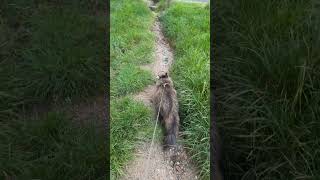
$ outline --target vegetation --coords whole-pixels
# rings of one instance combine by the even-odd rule
[[[319,7],[313,0],[301,1],[297,0],[288,1],[229,0],[227,1],[217,1],[216,7],[217,11],[213,12],[215,25],[214,34],[214,67],[213,76],[215,81],[213,90],[216,95],[217,109],[217,122],[223,133],[224,151],[224,156],[226,179],[320,179],[320,157],[318,151],[320,147],[319,139],[320,115],[320,65],[319,43],[319,15],[318,17]]]
[[[151,77],[152,77],[150,72],[143,70],[142,69],[138,67],[133,65],[128,64],[124,66],[114,78],[111,82],[112,85],[111,92],[112,95],[117,95],[119,96],[141,91],[147,85],[152,81]]]
[[[138,66],[151,62],[152,54],[154,46],[154,36],[150,29],[154,19],[153,15],[146,5],[142,0],[135,1],[127,0],[111,0],[111,18],[110,41],[111,49],[110,53],[111,59],[111,107],[110,111],[111,115],[111,133],[110,137],[111,161],[111,179],[116,179],[123,174],[123,169],[126,163],[133,158],[134,149],[139,141],[152,137],[152,110],[140,103],[135,101],[131,95],[142,90],[148,85],[153,83],[151,73],[142,69]]]
[[[1,40],[1,77],[5,78],[0,86],[8,89],[0,89],[6,94],[13,94],[20,100],[24,102],[33,102],[39,99],[43,102],[47,103],[53,100],[91,95],[103,88],[103,75],[104,42],[100,41],[105,37],[105,24],[101,16],[96,17],[87,10],[80,8],[80,4],[74,7],[66,4],[40,3],[37,7],[35,3],[16,0],[16,2],[8,3],[1,5],[2,16],[0,17],[1,21],[1,31],[7,36],[3,36]],[[18,10],[22,10],[21,14],[13,14]]]
[[[165,0],[157,0],[159,1],[154,1],[152,2],[156,3],[156,11],[159,12],[164,11],[167,7],[167,2],[169,1]]]
[[[209,135],[210,123],[209,118],[210,108],[209,99],[210,93],[209,88],[210,72],[210,27],[209,6],[200,4],[173,3],[160,19],[163,25],[165,36],[169,38],[171,44],[175,51],[175,61],[171,73],[178,93],[178,97],[180,108],[181,126],[181,130],[184,136],[183,142],[188,149],[194,161],[200,168],[200,174],[202,179],[209,179],[210,172],[209,157]]]
[[[130,97],[124,97],[120,99],[113,99],[111,102],[111,113],[112,117],[111,126],[111,141],[110,143],[111,151],[110,155],[111,159],[111,171],[112,175],[111,177],[115,178],[122,174],[124,166],[129,160],[133,158],[133,151],[136,146],[137,140],[144,140],[140,138],[152,136],[152,127],[150,127],[152,114],[150,109],[140,102],[137,102]]]
[[[1,179],[5,179],[5,176],[13,176],[19,179],[46,179],[50,180],[61,179],[81,179],[85,180],[90,179],[106,179],[106,155],[106,145],[105,136],[101,133],[97,133],[93,124],[88,127],[76,127],[71,123],[71,119],[64,114],[54,112],[50,112],[45,117],[34,119],[10,119],[10,122],[2,122],[0,136],[1,141],[0,146],[0,167],[2,171],[0,175]]]
[[[5,0],[0,3],[0,117],[0,179],[12,177],[27,179],[99,179],[106,176],[105,162],[106,146],[103,134],[90,127],[79,127],[74,124],[70,123],[71,119],[67,115],[56,112],[35,114],[31,111],[37,105],[44,107],[93,96],[101,93],[104,86],[104,68],[105,50],[104,46],[105,32],[105,18],[100,9],[88,2],[75,0],[64,2],[17,0]],[[100,5],[105,5],[104,1],[95,1]]]

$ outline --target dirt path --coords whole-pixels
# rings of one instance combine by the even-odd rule
[[[195,167],[193,166],[184,149],[181,145],[178,146],[176,155],[172,156],[173,152],[164,152],[163,149],[162,142],[155,139],[155,140],[151,153],[150,159],[148,162],[148,157],[151,141],[147,142],[142,142],[136,149],[135,155],[135,159],[126,166],[125,171],[125,176],[119,179],[126,180],[193,180],[198,179]],[[146,65],[141,66],[141,68],[147,70],[151,71],[155,78],[159,71],[168,71],[173,62],[173,52],[165,38],[161,30],[161,24],[156,17],[152,30],[156,37],[154,58],[154,62]],[[152,106],[150,99],[150,95],[154,87],[153,85],[149,86],[143,91],[134,96],[136,100],[144,102],[144,104],[148,106]]]
[[[163,34],[161,29],[160,22],[156,19],[152,28],[152,33],[153,31],[156,37],[155,48],[154,58],[154,62],[141,66],[142,69],[151,71],[154,78],[158,75],[158,73],[162,71],[169,72],[169,69],[173,61],[173,53]],[[151,106],[150,99],[150,94],[151,94],[154,87],[153,85],[150,85],[143,91],[139,93],[134,97],[138,100],[139,100],[143,101],[146,105]]]

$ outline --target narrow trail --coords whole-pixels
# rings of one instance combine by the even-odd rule
[[[145,70],[151,71],[154,78],[158,75],[158,73],[162,71],[169,72],[169,69],[172,64],[173,60],[173,52],[165,38],[162,32],[160,23],[157,18],[156,18],[153,26],[151,30],[153,31],[156,37],[155,48],[154,58],[154,62],[150,63],[151,64],[142,65],[141,68]],[[151,106],[150,98],[150,94],[152,93],[154,86],[155,85],[149,85],[145,90],[139,93],[135,96],[135,99],[144,102],[147,106]]]
[[[198,179],[196,168],[193,165],[187,155],[183,147],[179,145],[177,154],[174,156],[170,156],[170,153],[163,151],[163,146],[160,140],[155,139],[153,146],[151,150],[151,156],[148,164],[148,154],[151,143],[151,139],[149,142],[141,142],[137,146],[134,160],[129,163],[125,168],[125,175],[119,179],[124,180],[192,180]],[[147,70],[151,71],[155,78],[159,71],[169,72],[169,69],[173,62],[173,52],[163,34],[161,29],[161,25],[157,17],[151,30],[155,34],[156,38],[155,45],[154,60],[152,63],[141,66],[141,68]],[[152,107],[152,103],[150,101],[150,96],[152,93],[154,85],[150,85],[141,92],[135,95],[134,99],[138,101],[142,101],[146,106]],[[157,128],[160,128],[159,124]]]

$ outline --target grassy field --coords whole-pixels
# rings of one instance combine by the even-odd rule
[[[110,42],[111,49],[110,53],[111,59],[111,107],[110,111],[111,115],[111,133],[110,137],[111,161],[111,179],[116,179],[124,173],[123,168],[133,157],[134,150],[138,142],[152,137],[152,110],[139,102],[133,100],[132,94],[141,91],[149,84],[153,84],[151,73],[138,67],[151,61],[154,45],[154,35],[150,30],[154,17],[143,0],[134,1],[128,0],[111,0],[111,17]]]
[[[57,112],[44,112],[40,115],[30,112],[35,107],[49,107],[58,104],[70,103],[103,93],[104,83],[104,77],[105,41],[105,18],[102,14],[97,16],[102,9],[94,8],[92,4],[84,1],[53,2],[45,1],[40,2],[23,0],[13,0],[9,1],[1,1],[0,6],[0,100],[0,179],[10,176],[26,179],[100,179],[106,176],[106,152],[105,136],[90,126],[80,126],[70,123],[71,119],[69,115]],[[101,0],[98,5],[106,5]]]
[[[183,143],[188,148],[192,158],[199,168],[202,179],[209,179],[210,172],[209,157],[209,134],[210,122],[209,118],[210,108],[209,100],[210,93],[209,89],[210,73],[210,19],[209,15],[210,11],[209,6],[195,4],[174,3],[170,7],[160,19],[163,25],[165,35],[169,40],[174,50],[175,61],[171,73],[176,86],[180,106],[181,126],[181,130],[184,136]]]
[[[213,12],[215,27],[213,31],[215,36],[214,52],[215,52],[213,75],[215,81],[213,90],[216,95],[218,124],[223,133],[224,147],[224,156],[226,179],[305,179],[320,179],[320,158],[319,154],[320,144],[320,105],[320,64],[319,43],[319,15],[319,4],[313,0],[301,1],[297,0],[288,1],[229,0],[227,1],[217,1],[217,11]]]
[[[7,79],[1,82],[1,87],[9,87],[15,91],[9,93],[15,94],[22,101],[26,101],[34,103],[39,100],[46,103],[67,98],[86,96],[96,93],[98,89],[102,89],[103,79],[104,73],[100,59],[104,58],[104,43],[99,39],[104,38],[105,23],[102,15],[98,17],[84,7],[79,8],[80,4],[72,6],[67,3],[61,5],[42,2],[37,9],[36,4],[25,1],[17,1],[11,4],[5,3],[1,7],[4,15],[1,16],[1,29],[7,36],[2,36],[1,62],[4,68],[0,70]],[[16,15],[16,11],[22,11]],[[60,6],[65,7],[70,8],[60,8]]]
[[[67,115],[56,112],[49,112],[47,115],[40,118],[33,118],[7,119],[11,122],[2,122],[0,136],[1,140],[0,147],[0,166],[2,171],[0,176],[3,180],[6,175],[10,176],[14,176],[18,179],[46,179],[50,180],[61,179],[80,179],[84,180],[91,179],[106,179],[106,145],[105,137],[102,133],[98,133],[95,126],[93,124],[87,127],[77,127],[71,124],[71,120]]]

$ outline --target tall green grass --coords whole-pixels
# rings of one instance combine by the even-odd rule
[[[111,95],[114,96],[122,96],[131,93],[135,93],[140,91],[144,89],[146,85],[150,84],[151,81],[152,83],[151,73],[136,66],[128,64],[122,68],[121,68],[119,72],[114,78],[111,82]]]
[[[174,64],[172,68],[172,75],[178,94],[180,108],[181,126],[181,130],[184,136],[183,140],[190,153],[193,160],[198,166],[200,170],[201,179],[209,179],[210,172],[209,157],[209,138],[210,124],[209,117],[210,109],[209,98],[210,94],[209,90],[210,68],[210,39],[209,6],[205,5],[178,3],[173,3],[160,19],[163,25],[165,36],[169,38],[170,43],[174,49]]]
[[[49,113],[45,112],[40,116],[29,111],[36,103],[47,108],[52,104],[63,104],[66,99],[79,99],[98,94],[104,86],[104,54],[105,24],[104,15],[94,15],[102,9],[94,7],[89,2],[72,0],[67,2],[55,1],[4,0],[0,2],[0,133],[0,179],[8,178],[27,179],[101,179],[106,178],[106,150],[105,137],[102,132],[96,131],[97,127],[89,127],[76,126],[67,115],[56,112]],[[97,119],[91,118],[89,122],[93,122]],[[98,4],[105,4],[102,0]]]
[[[1,64],[7,68],[0,71],[2,77],[10,77],[1,82],[2,87],[7,87],[11,89],[9,93],[14,94],[19,100],[27,103],[34,102],[48,103],[59,99],[60,101],[66,98],[81,97],[92,95],[102,90],[103,86],[104,72],[103,67],[104,51],[104,43],[101,39],[105,38],[105,23],[101,21],[102,16],[94,16],[83,7],[77,6],[73,7],[67,4],[61,3],[54,4],[47,2],[42,2],[37,6],[35,3],[19,0],[9,3],[3,3],[0,10],[4,13],[1,17],[1,32],[8,36],[1,39]],[[21,9],[20,13],[15,12]]]
[[[103,69],[104,45],[101,41],[104,37],[104,27],[99,26],[95,18],[87,15],[82,15],[80,11],[72,10],[44,10],[33,17],[30,21],[32,26],[31,31],[33,32],[30,38],[28,49],[23,49],[21,53],[21,59],[17,68],[18,76],[15,82],[22,87],[18,88],[25,92],[23,97],[29,97],[38,99],[51,100],[51,97],[58,98],[87,96],[97,93],[97,90],[101,92],[104,83],[103,78],[104,74]]]
[[[319,31],[318,27],[319,17],[313,14],[319,10],[312,1],[259,1],[255,0],[243,1],[218,1],[213,21],[215,25],[214,64],[214,92],[217,98],[217,123],[223,132],[224,148],[224,158],[226,179],[316,179],[320,177],[319,145],[320,111],[320,88],[319,53],[314,50],[319,48]]]
[[[6,177],[14,177],[18,179],[59,179],[63,180],[76,179],[106,179],[105,165],[106,167],[106,150],[105,137],[102,132],[97,132],[93,123],[86,127],[77,127],[72,124],[70,119],[64,114],[51,112],[43,117],[35,119],[31,118],[11,119],[7,122],[1,122],[0,127],[1,128],[0,135],[0,170],[1,168],[0,178],[3,179]]]
[[[127,0],[111,0],[111,18],[110,41],[110,50],[111,66],[110,73],[111,107],[110,111],[111,115],[110,155],[111,163],[111,179],[117,179],[124,174],[124,167],[133,157],[135,148],[138,142],[147,139],[152,136],[152,111],[141,103],[136,102],[130,94],[137,93],[143,90],[147,85],[152,83],[152,77],[150,72],[141,69],[139,66],[151,62],[154,49],[154,36],[150,29],[154,19],[153,15],[144,1],[140,0],[135,1]]]
[[[110,40],[110,46],[111,70],[116,71],[124,65],[125,66],[129,64],[140,65],[151,62],[153,49],[154,37],[150,29],[153,21],[153,16],[147,6],[144,2],[140,0],[131,2],[132,1],[122,0],[118,1],[112,0],[111,3],[111,11],[110,13],[111,17]]]

